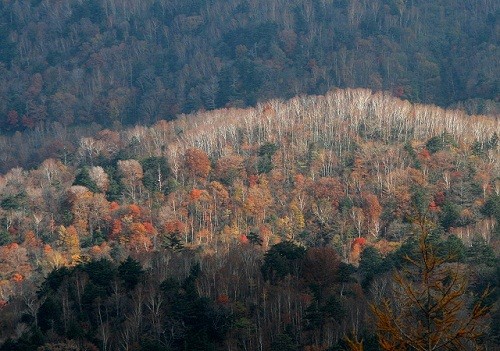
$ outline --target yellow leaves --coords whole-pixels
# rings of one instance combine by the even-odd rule
[[[294,236],[293,223],[289,216],[284,216],[284,217],[277,219],[276,224],[281,235],[283,237],[287,240],[293,240]]]
[[[78,262],[80,258],[80,243],[78,234],[76,229],[74,226],[70,226],[67,228],[62,225],[58,229],[57,234],[58,232],[58,238],[57,242],[58,246],[62,249],[66,256],[73,265]]]
[[[290,211],[292,215],[293,226],[295,227],[298,232],[302,231],[305,227],[305,221],[303,213],[298,206],[296,201],[292,201],[290,205]]]
[[[59,268],[64,266],[68,263],[65,257],[58,251],[51,249],[49,250],[45,250],[45,258],[43,263],[46,269],[47,273],[53,270],[54,269]]]
[[[363,343],[362,339],[360,342],[355,336],[353,337],[347,337],[346,335],[345,339],[350,351],[363,351]]]

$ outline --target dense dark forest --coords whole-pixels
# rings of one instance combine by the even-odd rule
[[[0,343],[0,351],[55,350],[273,350],[474,350],[474,344],[493,351],[499,342],[498,290],[500,273],[498,261],[500,208],[499,123],[496,117],[466,115],[463,111],[413,104],[390,95],[361,89],[334,90],[323,96],[304,96],[285,101],[273,100],[250,109],[230,108],[185,115],[173,121],[160,121],[151,126],[135,126],[115,131],[104,129],[78,139],[58,157],[48,158],[32,169],[14,168],[0,176]]]
[[[0,1],[0,172],[15,167],[34,168],[46,158],[58,157],[72,150],[69,142],[104,128],[120,129],[122,125],[151,124],[159,120],[169,120],[181,113],[225,107],[244,107],[273,98],[290,98],[299,94],[322,94],[334,88],[361,87],[392,92],[396,96],[413,101],[461,108],[470,114],[498,114],[499,30],[497,1],[345,0],[272,1],[168,0],[99,0],[31,1]]]
[[[152,123],[162,119],[173,119],[177,114],[230,106],[243,107],[273,98],[290,98],[299,94],[322,94],[333,88],[360,87],[388,91],[414,102],[433,103],[444,107],[461,106],[471,113],[484,114],[498,112],[498,68],[499,47],[498,2],[493,0],[468,1],[446,0],[288,0],[256,1],[184,0],[31,0],[27,1],[1,1],[0,9],[0,128],[5,133],[47,126],[54,122],[67,126],[95,123],[105,127],[121,124]]]

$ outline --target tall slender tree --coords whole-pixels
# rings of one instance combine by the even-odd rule
[[[430,231],[432,224],[424,215],[419,215],[415,222],[418,232],[418,245],[414,253],[405,257],[407,265],[394,275],[393,282],[392,296],[382,300],[380,304],[371,306],[375,316],[378,338],[382,350],[394,351],[409,350],[427,351],[462,350],[473,350],[480,349],[479,339],[485,332],[486,326],[481,322],[491,309],[483,303],[489,291],[484,292],[470,310],[466,308],[470,302],[467,292],[468,285],[464,268],[460,263],[453,262],[452,254],[439,255],[430,238]]]

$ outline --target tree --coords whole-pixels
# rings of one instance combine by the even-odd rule
[[[140,263],[130,257],[128,257],[125,261],[120,264],[118,268],[118,277],[122,280],[127,291],[133,290],[135,286],[139,283],[144,273]]]
[[[101,192],[105,192],[108,190],[109,184],[109,178],[107,174],[102,167],[98,166],[94,166],[96,167],[90,167],[88,170],[88,175],[93,182],[93,185],[97,186],[97,187]],[[93,188],[88,188],[94,192],[97,192],[92,189]]]
[[[362,277],[362,287],[367,290],[376,276],[381,273],[385,270],[384,263],[382,256],[378,250],[374,246],[369,246],[364,249],[361,253],[360,258],[360,262],[358,270]]]
[[[70,226],[67,228],[61,225],[58,231],[58,241],[59,245],[64,251],[67,255],[70,262],[78,262],[80,258],[80,244],[79,237],[77,231],[74,226]]]
[[[271,344],[271,351],[296,351],[297,347],[294,341],[290,335],[286,334],[278,334],[275,338]]]
[[[196,177],[204,179],[207,177],[211,169],[211,163],[207,155],[202,149],[191,148],[186,150],[185,154],[184,163],[185,167],[188,172]]]
[[[150,157],[145,159],[141,162],[143,169],[144,173],[142,181],[146,189],[153,192],[163,192],[167,193],[169,191],[167,178],[170,176],[171,172],[166,159],[163,157]]]
[[[377,238],[379,234],[380,230],[380,216],[382,212],[382,208],[380,204],[376,195],[372,194],[366,194],[364,197],[366,204],[366,216],[368,219],[370,226],[369,230],[374,237]]]
[[[379,305],[372,305],[372,310],[375,316],[378,337],[380,345],[383,350],[416,350],[420,351],[443,350],[468,350],[477,345],[480,338],[484,333],[483,319],[489,311],[489,307],[482,304],[488,292],[482,294],[469,312],[466,308],[468,303],[466,291],[468,287],[463,267],[458,263],[452,263],[449,255],[442,257],[438,256],[430,237],[430,222],[423,216],[417,219],[418,233],[418,245],[415,253],[405,256],[407,264],[401,271],[396,273],[393,280],[392,297],[384,299]]]
[[[289,241],[285,241],[272,246],[271,248],[265,255],[265,259],[262,268],[262,272],[265,278],[270,280],[275,283],[277,279],[281,279],[289,275],[297,275],[299,271],[301,261],[305,255],[305,249],[302,247],[297,245],[293,242]]]
[[[140,194],[141,187],[140,186],[140,182],[144,176],[143,169],[141,165],[138,161],[133,159],[128,160],[119,160],[117,163],[118,169],[122,177],[122,181],[125,187],[130,198],[131,198],[134,203],[138,194]]]
[[[93,193],[99,192],[99,187],[91,176],[88,168],[87,167],[83,167],[79,172],[76,177],[74,183],[73,181],[73,185],[79,185],[87,187],[90,191],[95,192]]]

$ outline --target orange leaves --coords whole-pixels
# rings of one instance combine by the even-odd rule
[[[117,219],[116,219],[112,221],[114,222],[113,223],[109,239],[114,240],[115,240],[121,235],[122,231],[122,225],[121,220]]]
[[[227,203],[230,197],[230,195],[227,189],[221,183],[214,181],[212,181],[209,188],[212,195],[214,197],[221,203]]]
[[[148,251],[151,249],[152,245],[151,239],[145,226],[141,223],[131,223],[129,230],[130,230],[129,245],[131,248],[135,249],[136,252],[141,251]]]
[[[165,227],[165,231],[169,234],[180,233],[184,232],[186,229],[186,225],[182,222],[178,220],[170,220],[172,221],[167,221],[164,226]]]
[[[45,244],[43,248],[44,255],[45,253],[46,255],[52,252],[53,251],[52,247],[48,244]]]
[[[11,243],[5,246],[8,251],[12,252],[18,249],[19,247],[20,246],[16,243]]]
[[[129,225],[129,230],[131,231],[132,235],[140,235],[142,236],[147,234],[147,231],[143,223],[139,223],[135,222]]]
[[[184,165],[186,169],[191,175],[204,179],[207,177],[211,169],[211,164],[207,154],[203,150],[194,148],[191,148],[186,150],[185,154]]]
[[[362,250],[366,244],[366,239],[362,237],[359,237],[354,239],[351,245],[351,250],[349,259],[350,263],[355,265],[359,264],[360,255],[362,251]]]
[[[120,208],[120,205],[116,202],[114,201],[109,204],[110,205],[109,207],[111,211],[114,211]]]
[[[370,220],[375,221],[373,220],[378,220],[382,212],[382,208],[380,204],[376,195],[372,194],[365,194],[364,197],[366,204],[366,208],[367,216]]]
[[[23,246],[28,249],[31,249],[36,248],[41,246],[41,240],[35,236],[34,232],[32,231],[28,231],[25,235]]]
[[[139,218],[141,214],[141,209],[138,205],[134,204],[130,204],[128,208],[129,210],[129,214],[134,218]]]
[[[21,274],[17,273],[13,274],[13,275],[11,279],[12,281],[18,283],[23,281],[24,279],[24,278]]]
[[[201,196],[203,194],[204,190],[196,189],[192,189],[190,193],[190,198],[193,202],[194,201],[198,200]]]

